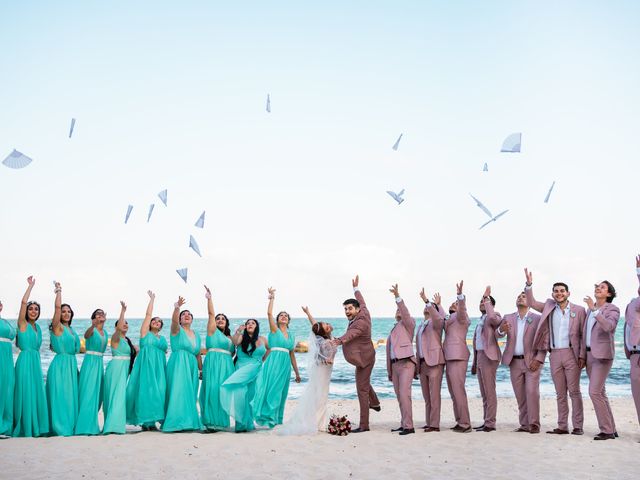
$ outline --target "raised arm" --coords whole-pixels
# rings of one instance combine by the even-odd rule
[[[464,324],[468,327],[470,324],[470,320],[468,314],[466,303],[466,298],[463,292],[463,280],[461,280],[459,284],[456,284],[457,299],[457,303],[456,320],[460,323]]]
[[[404,301],[401,297],[399,293],[398,284],[394,284],[389,290],[394,296],[397,307],[400,312],[401,320],[400,320],[404,327],[408,330],[410,330],[410,335],[413,335],[413,331],[415,328],[415,321],[408,310]]]
[[[235,346],[239,346],[241,344],[242,340],[243,332],[245,328],[245,324],[239,325],[235,332],[232,336],[231,339],[233,343]]]
[[[597,308],[593,300],[590,296],[586,296],[584,300],[588,307],[587,316],[588,319],[589,311],[598,312],[595,316],[595,319],[601,328],[605,331],[609,333],[615,332],[620,316],[620,312],[617,306],[610,304],[606,309],[602,308]]]
[[[170,331],[171,335],[177,335],[180,330],[179,318],[180,312],[180,307],[185,304],[186,301],[183,297],[179,296],[177,301],[174,305],[174,310],[172,316],[171,326]]]
[[[437,330],[443,327],[444,319],[444,313],[437,310],[435,307],[441,300],[440,293],[433,296],[433,301],[429,301],[428,296],[425,292],[423,287],[420,293],[421,298],[425,303],[425,305],[429,313],[432,324],[436,330]]]
[[[112,336],[111,341],[111,347],[116,349],[120,341],[120,331],[123,327],[125,320],[125,312],[127,307],[124,301],[120,301],[121,307],[120,315],[116,324],[116,328]]]
[[[269,298],[267,314],[271,333],[275,333],[277,330],[277,324],[273,316],[273,306],[275,295],[275,289],[269,286],[268,291],[268,300]]]
[[[317,323],[315,319],[313,317],[308,307],[306,306],[302,306],[304,307],[301,307],[304,313],[306,314],[309,321],[311,325],[312,326]]]
[[[154,305],[155,295],[150,289],[147,293],[149,298],[149,300],[144,319],[143,320],[140,331],[140,339],[147,335],[149,331],[150,322],[153,315],[153,309]]]
[[[25,331],[27,323],[26,316],[27,303],[28,303],[32,290],[35,284],[35,279],[32,275],[27,278],[28,286],[23,296],[21,303],[18,319],[18,327],[21,332]]]
[[[363,296],[359,288],[359,275],[355,275],[357,276],[352,280],[352,286],[354,290],[354,295],[356,299],[359,303],[361,309],[366,309],[366,304]]]
[[[532,308],[542,314],[544,307],[544,303],[537,301],[534,297],[532,287],[532,273],[526,267],[524,270],[526,279],[525,292],[526,297],[528,306]]]
[[[52,320],[52,330],[54,335],[58,336],[62,333],[61,314],[61,286],[59,282],[54,281],[54,291],[55,295],[54,308],[54,314]]]
[[[487,316],[486,319],[489,323],[494,329],[498,327],[502,320],[500,315],[495,311],[490,299],[491,293],[491,287],[487,285],[485,292],[483,296],[483,300]]]
[[[210,289],[205,285],[204,286],[206,291],[205,296],[207,300],[208,321],[207,326],[207,335],[209,336],[214,334],[217,327],[216,324],[214,307],[213,303],[212,296]]]
[[[84,337],[87,341],[93,335],[94,331],[97,326],[98,322],[97,318],[93,318],[95,319],[92,319],[92,325],[86,330],[84,334]]]

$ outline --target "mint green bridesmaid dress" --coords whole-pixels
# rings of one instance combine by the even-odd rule
[[[103,391],[103,379],[104,375],[103,356],[107,346],[108,340],[108,333],[105,329],[102,336],[97,329],[94,329],[92,336],[86,340],[86,350],[80,372],[79,383],[79,405],[78,418],[76,422],[75,435],[96,435],[100,434],[100,430],[98,422],[98,412],[102,403]]]
[[[281,330],[277,329],[275,333],[269,333],[268,340],[270,352],[256,381],[256,393],[252,405],[255,416],[256,423],[272,428],[276,425],[283,423],[284,410],[288,394],[291,375],[291,365],[290,352],[295,348],[295,336],[289,331],[287,339]]]
[[[15,373],[13,360],[12,345],[16,335],[16,329],[6,320],[0,318],[0,435],[11,436],[13,428],[13,408],[15,377]]]
[[[116,348],[111,347],[112,354],[112,358],[106,368],[104,379],[104,386],[103,409],[104,419],[103,434],[115,433],[120,434],[126,433],[126,396],[127,380],[129,372],[131,349],[126,339],[121,337]]]
[[[196,357],[200,352],[200,337],[194,332],[194,338],[190,338],[181,327],[178,334],[169,336],[172,352],[167,365],[167,379],[166,412],[162,430],[166,432],[172,432],[194,430],[198,430],[202,428],[197,408],[197,404],[199,381],[199,371]]]
[[[28,323],[25,332],[17,332],[18,348],[21,350],[16,362],[15,371],[14,408],[14,422],[13,437],[35,437],[47,435],[49,431],[49,420],[47,403],[39,349],[42,343],[42,332],[39,326],[36,322],[35,329]]]
[[[78,413],[78,369],[76,355],[80,349],[80,341],[77,334],[71,327],[63,326],[63,332],[59,337],[50,332],[51,348],[56,354],[49,367],[47,375],[46,389],[49,409],[50,425],[50,435],[69,436],[73,435]]]
[[[266,352],[266,346],[260,345],[250,355],[245,353],[240,346],[237,349],[236,371],[222,384],[220,392],[220,399],[223,410],[235,420],[235,432],[243,432],[255,430],[254,419],[251,403],[255,393],[255,382],[260,372],[262,365],[262,358]]]
[[[149,331],[140,341],[140,352],[136,357],[133,369],[130,375],[126,393],[127,415],[127,423],[133,425],[140,425],[150,427],[155,427],[156,422],[162,422],[165,417],[166,377],[166,354],[168,345],[165,337],[156,335]]]
[[[220,402],[220,389],[223,382],[234,373],[234,366],[232,358],[235,348],[231,340],[216,328],[214,334],[206,337],[207,354],[204,361],[199,401],[200,405],[200,411],[203,425],[209,430],[221,430],[230,427],[230,417],[222,408]]]

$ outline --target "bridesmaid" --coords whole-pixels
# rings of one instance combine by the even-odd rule
[[[121,300],[121,310],[119,318],[115,325],[115,331],[111,338],[111,345],[112,359],[106,368],[104,379],[104,388],[103,409],[104,419],[103,434],[115,433],[120,434],[126,433],[126,398],[127,378],[133,365],[136,354],[136,350],[130,339],[126,335],[128,328],[128,324],[124,317],[127,305]]]
[[[290,318],[288,313],[280,312],[274,321],[273,312],[273,306],[276,289],[268,288],[269,295],[268,314],[270,329],[268,338],[269,352],[261,372],[256,381],[256,393],[253,405],[256,422],[261,425],[265,425],[271,428],[278,424],[282,425],[285,405],[288,393],[292,366],[295,373],[295,382],[300,383],[300,377],[294,351],[295,339],[288,329]]]
[[[194,316],[187,310],[179,311],[185,300],[180,296],[174,306],[170,333],[171,355],[167,365],[167,382],[166,413],[162,431],[169,432],[198,430],[202,428],[197,408],[197,404],[199,377],[198,360],[200,353],[200,338],[191,328]]]
[[[220,403],[220,388],[222,384],[234,371],[234,367],[232,357],[235,351],[235,347],[230,336],[229,321],[225,314],[215,315],[211,292],[205,284],[208,312],[208,319],[206,343],[207,350],[202,373],[202,382],[199,399],[202,422],[207,430],[212,431],[221,430],[230,427],[230,417],[222,409]]]
[[[40,305],[36,302],[28,300],[36,280],[31,276],[27,279],[28,286],[22,300],[18,320],[17,345],[20,351],[15,368],[14,421],[13,437],[37,437],[49,434],[49,418],[39,349],[42,343],[42,332],[40,326],[36,323],[40,315]]]
[[[149,301],[140,332],[140,353],[137,357],[130,376],[126,391],[127,423],[133,425],[141,425],[143,431],[152,430],[157,430],[156,422],[163,423],[165,416],[166,379],[166,354],[168,347],[165,337],[159,334],[164,324],[161,318],[152,316],[155,298],[155,294],[148,290]]]
[[[12,343],[16,335],[16,330],[8,321],[0,318],[0,436],[10,436],[13,428],[13,404],[15,377],[12,349]],[[0,300],[0,314],[3,309],[3,305]]]
[[[55,282],[55,305],[54,314],[50,328],[51,349],[55,352],[55,356],[50,365],[47,374],[46,390],[49,408],[49,414],[51,427],[50,431],[51,435],[68,436],[73,435],[78,413],[78,369],[76,355],[80,349],[80,341],[78,336],[71,326],[74,314],[69,304],[61,304],[61,286],[59,282]]]
[[[235,418],[235,432],[243,432],[255,430],[254,417],[251,403],[255,394],[255,382],[262,366],[268,346],[267,338],[259,335],[259,325],[256,319],[248,319],[244,325],[239,326],[232,338],[233,344],[241,348],[237,349],[236,370],[221,386],[220,395],[221,406],[227,414]]]
[[[103,329],[107,314],[101,309],[96,309],[91,316],[92,324],[85,332],[86,349],[79,376],[79,408],[75,431],[75,435],[97,435],[101,433],[98,422],[98,412],[102,403],[103,391],[103,379],[104,375],[103,356],[107,346],[108,333]]]

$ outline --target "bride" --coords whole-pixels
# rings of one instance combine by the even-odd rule
[[[336,348],[331,342],[333,328],[331,324],[323,322],[316,322],[310,312],[308,307],[302,307],[311,324],[311,332],[308,343],[307,369],[309,381],[299,400],[296,408],[290,418],[280,426],[275,429],[279,435],[294,435],[315,434],[318,430],[325,431],[327,426],[327,402],[334,357],[336,353]]]

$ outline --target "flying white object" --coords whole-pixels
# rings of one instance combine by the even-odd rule
[[[489,224],[496,221],[496,220],[509,211],[510,210],[506,210],[493,217],[489,221],[482,225],[479,229],[481,229],[488,225]]]
[[[477,206],[481,209],[491,218],[493,218],[493,216],[488,208],[481,203],[478,199],[471,194],[470,195],[475,202],[476,202]]]
[[[266,103],[266,111],[269,113],[271,113],[271,107],[270,96],[268,93]]]
[[[128,221],[131,213],[133,209],[133,205],[128,205],[127,212],[125,218],[125,222],[123,223],[127,224]]]
[[[483,172],[488,172],[488,164],[486,163],[484,163],[483,170]]]
[[[148,224],[152,215],[153,209],[154,211],[155,204],[151,204],[149,208],[147,220],[147,222]]]
[[[399,146],[399,144],[402,138],[403,135],[402,132],[393,146],[392,149],[395,151],[397,151]]]
[[[158,193],[158,196],[165,206],[167,206],[167,189],[165,189]]]
[[[555,181],[554,180],[550,188],[549,189],[544,201],[544,203],[548,203],[551,194],[555,185]]]
[[[392,191],[388,191],[385,193],[388,193],[398,204],[399,206],[404,200],[405,199],[401,197],[405,194],[405,189],[402,189],[400,192],[396,193]]]
[[[181,269],[177,269],[176,271],[185,283],[187,283],[188,269],[189,268],[183,268]]]
[[[198,219],[195,224],[195,227],[200,228],[204,228],[205,215],[205,211],[204,210]]]
[[[201,258],[202,256],[199,247],[195,239],[191,234],[190,236],[189,247],[194,250],[194,252],[198,254]]]
[[[14,149],[3,161],[2,163],[6,166],[13,169],[20,169],[25,167],[31,163],[33,160],[29,157]]]
[[[501,152],[514,153],[519,153],[521,150],[521,133],[513,133],[506,138],[503,143],[501,150]]]
[[[74,130],[75,122],[76,124],[76,119],[74,118],[72,118],[69,132],[69,138],[71,138]]]

